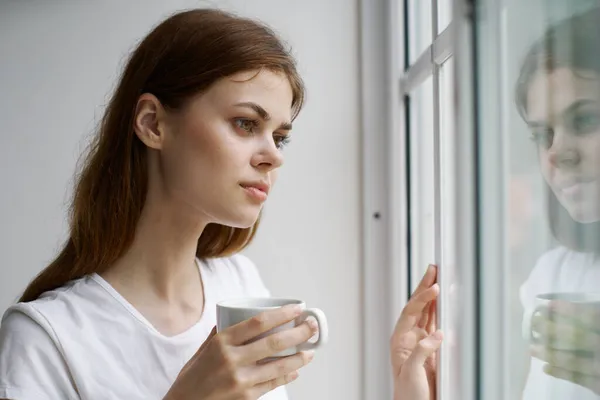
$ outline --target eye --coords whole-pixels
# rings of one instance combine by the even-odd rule
[[[534,129],[531,134],[531,140],[541,147],[548,150],[552,145],[554,133],[551,128],[540,128],[538,129]]]
[[[598,130],[600,126],[600,114],[592,112],[581,112],[574,116],[570,122],[571,128],[574,133],[584,134],[593,132]]]
[[[290,143],[291,139],[290,135],[275,135],[274,138],[275,143],[278,149],[282,149]]]
[[[243,130],[248,133],[254,134],[255,133],[255,129],[259,127],[259,122],[256,120],[245,118],[237,118],[233,120],[236,127]]]

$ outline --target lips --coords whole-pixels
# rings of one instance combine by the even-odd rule
[[[566,189],[572,188],[578,185],[586,184],[594,181],[592,180],[594,179],[574,178],[570,178],[572,179],[568,179],[557,181],[555,186],[562,190],[568,190]]]
[[[240,184],[243,188],[248,189],[255,189],[262,192],[266,194],[268,194],[270,190],[270,185],[264,182],[249,182],[245,183]]]

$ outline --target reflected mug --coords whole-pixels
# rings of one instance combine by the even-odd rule
[[[581,304],[598,305],[600,308],[600,293],[584,293],[557,292],[555,293],[547,293],[536,296],[534,306],[531,310],[526,311],[523,320],[522,333],[525,340],[532,344],[548,346],[557,350],[574,351],[581,349],[582,344],[574,334],[570,335],[568,329],[563,329],[561,335],[552,335],[548,338],[533,329],[533,322],[534,318],[548,314],[548,308],[551,302],[558,300],[571,303]],[[560,321],[556,320],[558,326]]]

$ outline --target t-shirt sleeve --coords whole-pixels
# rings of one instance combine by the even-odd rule
[[[65,399],[74,400],[79,398],[72,382],[67,366],[55,341],[52,337],[52,331],[41,314],[32,307],[24,303],[10,308],[5,314],[0,327],[0,399],[23,400],[46,400]]]

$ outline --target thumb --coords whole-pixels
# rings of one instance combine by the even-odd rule
[[[205,340],[203,344],[207,343],[210,339],[212,339],[217,333],[217,328],[215,325]]]
[[[439,330],[437,331],[418,342],[417,346],[415,347],[407,361],[411,366],[417,366],[422,367],[428,358],[432,355],[438,350],[441,345],[443,338],[443,333]]]
[[[195,355],[197,356],[199,354],[210,344],[211,340],[217,333],[217,328],[215,325],[211,331],[198,350]]]

